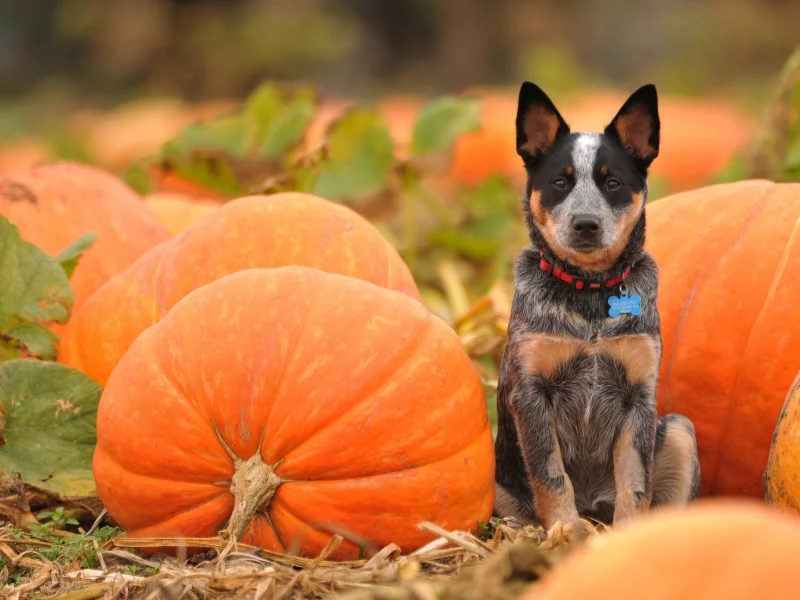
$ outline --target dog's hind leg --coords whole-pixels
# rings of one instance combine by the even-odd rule
[[[658,419],[652,487],[653,494],[651,508],[655,509],[661,506],[686,504],[694,501],[698,498],[700,486],[700,469],[695,436],[694,427],[690,420],[678,414],[669,414]]]

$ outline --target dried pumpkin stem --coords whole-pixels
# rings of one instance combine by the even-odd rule
[[[214,424],[217,436],[221,444],[234,462],[235,471],[229,488],[235,499],[234,507],[225,530],[231,537],[240,541],[247,527],[258,512],[265,512],[278,487],[283,483],[283,479],[276,474],[271,466],[267,465],[261,458],[261,443],[255,455],[245,461],[235,454],[224,440],[218,427]]]
[[[283,481],[279,476],[275,474],[272,468],[263,462],[259,452],[246,461],[239,460],[232,480],[231,489],[235,499],[235,504],[226,529],[229,534],[237,540],[241,539],[247,527],[257,513],[265,511],[273,497],[277,489]]]

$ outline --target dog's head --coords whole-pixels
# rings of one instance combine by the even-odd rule
[[[647,170],[658,154],[660,129],[656,87],[646,84],[631,95],[602,133],[571,133],[569,127],[547,95],[534,83],[524,82],[520,89],[516,128],[516,146],[528,174],[525,208],[527,221],[534,241],[544,241],[557,257],[586,271],[604,271],[611,267],[623,251],[634,228],[642,218],[647,191]]]

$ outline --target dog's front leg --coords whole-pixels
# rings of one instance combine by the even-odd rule
[[[535,383],[527,382],[516,389],[514,394],[515,422],[522,454],[529,474],[537,516],[544,526],[548,529],[559,521],[566,526],[579,520],[573,486],[565,469],[556,430],[554,416],[545,396],[537,390]]]
[[[654,449],[657,417],[654,404],[651,406],[635,406],[622,426],[617,436],[613,451],[614,471],[616,495],[613,526],[623,526],[638,515],[648,511],[652,498],[652,472],[654,460]]]

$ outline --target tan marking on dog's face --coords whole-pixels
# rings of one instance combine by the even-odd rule
[[[554,113],[541,106],[533,106],[526,112],[523,122],[523,128],[526,138],[525,144],[520,145],[520,150],[528,152],[531,156],[535,156],[540,152],[546,152],[554,142],[560,125],[559,119]]]
[[[646,481],[644,468],[639,454],[634,447],[632,422],[628,420],[623,425],[614,445],[613,452],[614,473],[616,494],[615,504],[614,525],[621,525],[648,511],[650,504],[650,498],[646,497],[642,500],[637,500],[635,492],[644,492],[646,488]]]
[[[633,202],[623,216],[617,221],[616,240],[613,244],[590,253],[580,253],[558,243],[555,234],[555,224],[551,219],[547,220],[550,226],[548,230],[542,229],[546,241],[558,258],[567,262],[587,272],[600,272],[607,271],[618,259],[628,242],[629,237],[633,229],[638,222],[641,215],[644,203],[644,193],[633,193]]]
[[[696,453],[696,444],[692,433],[679,422],[671,422],[667,428],[664,441],[655,458],[653,474],[653,496],[660,506],[667,504],[686,504],[691,493],[694,473],[694,457]]]
[[[519,345],[519,350],[522,357],[531,374],[538,374],[548,377],[553,377],[560,366],[572,358],[583,346],[581,342],[574,339],[538,334],[526,333],[522,338]]]
[[[616,122],[616,129],[623,146],[627,151],[641,158],[648,158],[656,153],[656,149],[651,146],[649,142],[653,126],[653,121],[651,115],[646,112],[643,108],[637,106],[632,108],[629,113],[618,118]]]
[[[605,352],[619,363],[625,366],[628,380],[634,383],[655,383],[658,373],[660,353],[656,340],[646,334],[635,334],[601,339],[597,344],[598,350]]]
[[[573,166],[570,165],[566,167],[565,172],[568,176],[572,176],[574,174],[574,170],[575,171]]]
[[[602,166],[600,169],[600,173],[602,176],[606,176],[608,173],[608,169],[606,166]]]
[[[547,213],[543,208],[541,202],[541,193],[533,190],[529,199],[529,207],[535,222],[544,233],[548,226],[548,217]],[[552,225],[552,221],[550,221],[551,227]]]

